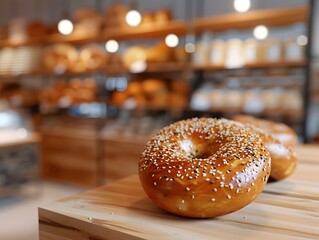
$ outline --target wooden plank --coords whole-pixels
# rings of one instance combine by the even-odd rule
[[[122,29],[117,28],[115,29],[105,29],[105,33],[102,37],[105,41],[111,39],[120,40],[118,41],[125,40],[145,39],[158,38],[163,38],[167,35],[173,33],[179,36],[185,35],[187,32],[187,23],[183,21],[179,21],[175,20],[163,25],[158,25],[154,24],[141,26],[133,28],[129,27]]]
[[[110,39],[121,40],[149,39],[156,38],[164,38],[168,34],[173,33],[180,36],[187,34],[187,26],[186,22],[182,21],[173,21],[167,24],[160,25],[153,24],[148,26],[141,26],[133,28],[128,27],[122,29],[118,28],[112,29],[106,29],[104,33],[86,35],[76,34],[67,35],[67,36],[59,34],[53,34],[42,37],[36,38],[31,38],[25,41],[16,43],[5,40],[0,40],[0,48],[9,47],[15,47],[37,45],[44,45],[60,43],[67,43],[75,45],[80,45],[93,42],[104,42]]]
[[[57,201],[39,208],[40,234],[40,239],[148,239],[230,239],[234,238],[239,239],[298,239],[302,238],[319,239],[319,188],[316,179],[318,164],[301,160],[297,170],[292,176],[284,180],[272,183],[268,183],[263,193],[252,203],[246,207],[234,213],[212,219],[205,219],[199,220],[179,217],[163,211],[153,204],[146,196],[140,185],[138,176],[134,175],[108,185]],[[319,149],[314,146],[304,147],[318,155]],[[302,151],[298,151],[303,159]]]
[[[258,113],[251,113],[249,114],[260,118],[265,118],[265,117],[269,119],[279,117],[284,117],[289,118],[290,121],[296,121],[298,122],[302,120],[303,112],[302,110],[296,109],[288,109],[279,108],[275,109],[271,109],[271,110],[266,109]],[[242,113],[245,114],[245,113],[242,108],[238,107],[214,107],[207,110],[198,110],[190,109],[191,111],[195,111],[209,113],[215,113],[234,114],[238,114]]]
[[[196,71],[224,71],[229,70],[229,71],[233,70],[248,69],[264,69],[285,68],[293,68],[291,69],[297,68],[301,68],[305,67],[305,61],[293,61],[295,62],[280,61],[282,62],[272,63],[263,62],[251,64],[247,64],[241,67],[235,68],[227,68],[223,66],[205,65],[194,65],[193,64],[192,69]]]
[[[33,37],[26,40],[27,41],[17,42],[13,42],[9,40],[0,40],[0,49],[2,48],[6,48],[6,47],[10,48],[14,48],[18,47],[27,46],[40,45],[45,41],[45,37],[36,37],[38,38]]]
[[[245,13],[235,13],[225,14],[220,16],[208,17],[200,19],[195,19],[193,22],[193,29],[197,32],[201,32],[210,30],[213,31],[223,31],[231,29],[246,29],[255,27],[257,25],[261,24],[265,25],[269,27],[279,26],[283,26],[291,24],[298,22],[306,22],[308,17],[309,10],[306,6],[304,7],[299,7],[283,9],[271,9],[250,11]]]

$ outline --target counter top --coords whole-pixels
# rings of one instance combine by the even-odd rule
[[[39,142],[41,137],[39,133],[31,133],[27,135],[22,137],[10,136],[9,134],[7,138],[6,136],[6,140],[0,141],[0,147],[8,147],[20,145],[32,143],[36,143]],[[5,136],[1,136],[4,137],[5,139]]]
[[[287,179],[277,182],[268,183],[262,194],[253,203],[238,211],[224,216],[211,219],[192,219],[175,216],[163,211],[153,204],[146,196],[140,185],[138,176],[134,175],[116,182],[94,189],[39,207],[39,234],[41,240],[74,239],[211,239],[296,239],[304,238],[319,239],[319,185],[318,181],[319,169],[319,145],[306,145],[298,148],[299,166],[295,173]]]

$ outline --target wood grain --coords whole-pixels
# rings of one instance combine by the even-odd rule
[[[50,240],[63,239],[302,239],[319,239],[319,188],[318,181],[319,159],[315,160],[313,156],[319,156],[319,147],[315,146],[305,146],[298,148],[299,160],[299,165],[295,174],[283,181],[268,183],[263,193],[250,205],[234,213],[217,218],[200,220],[178,217],[165,212],[154,205],[146,196],[140,185],[138,176],[134,175],[107,185],[45,205],[39,208],[39,229],[40,239]]]
[[[41,166],[42,170],[42,174],[44,178],[57,181],[73,184],[84,186],[91,186],[89,187],[97,186],[98,181],[99,181],[97,172],[98,170],[97,160],[98,156],[97,149],[97,141],[93,139],[88,139],[82,138],[77,135],[73,135],[73,137],[51,135],[47,133],[43,134],[42,145],[42,162]]]
[[[142,143],[137,142],[133,142],[129,143],[120,141],[112,140],[103,140],[104,157],[103,159],[104,179],[107,183],[108,182],[120,179],[127,176],[138,173],[137,168],[138,161],[140,157],[142,151],[146,143],[146,141]]]

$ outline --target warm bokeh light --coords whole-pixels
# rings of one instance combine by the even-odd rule
[[[195,44],[193,43],[186,43],[185,46],[185,51],[188,53],[194,53],[195,51]]]
[[[297,37],[297,44],[303,46],[303,45],[307,45],[308,41],[308,37],[304,35],[301,35]]]
[[[176,47],[179,43],[179,37],[178,39],[177,35],[174,34],[170,34],[166,36],[165,39],[165,44],[169,47]]]
[[[142,17],[140,13],[138,11],[134,10],[129,10],[131,11],[127,12],[126,16],[125,20],[126,18],[126,23],[130,26],[134,27],[138,26],[141,22],[142,21]]]
[[[66,19],[63,19],[59,21],[58,25],[58,29],[59,33],[61,33],[63,35],[68,35],[72,33],[73,32],[73,28],[74,28],[73,24],[70,20]]]
[[[105,44],[105,48],[107,52],[112,53],[116,53],[119,49],[119,43],[115,40],[108,40]]]
[[[147,65],[146,61],[142,60],[139,60],[134,62],[130,65],[129,69],[131,73],[139,73],[143,72],[147,69]]]
[[[235,10],[238,12],[245,12],[249,10],[251,6],[251,1],[249,0],[234,0],[234,1],[233,5]]]
[[[256,39],[261,40],[266,39],[268,35],[268,29],[267,27],[263,25],[258,25],[260,26],[256,26],[254,29],[253,34]]]

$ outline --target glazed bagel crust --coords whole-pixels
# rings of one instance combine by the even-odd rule
[[[294,131],[294,130],[289,127],[285,124],[257,118],[251,116],[245,115],[238,115],[232,119],[239,122],[251,124],[261,129],[265,130],[275,138],[286,145],[293,147],[297,145],[298,145],[298,139],[297,135]]]
[[[268,179],[270,171],[270,157],[268,152],[265,148],[260,137],[250,129],[239,123],[229,120],[219,120],[208,118],[193,119],[180,121],[164,128],[148,142],[142,154],[139,164],[139,173],[141,184],[149,198],[158,206],[174,214],[197,218],[211,218],[233,212],[251,203],[262,191]]]
[[[297,137],[293,130],[287,126],[283,124],[260,119],[255,118],[250,116],[243,115],[239,115],[234,118],[235,121],[239,121],[255,131],[262,139],[264,144],[269,152],[271,157],[271,169],[270,178],[274,180],[280,180],[292,175],[297,167],[297,161],[296,154],[292,147],[297,144]]]

